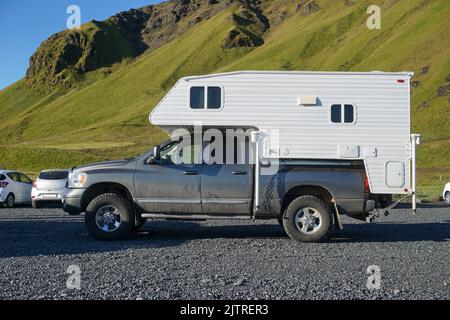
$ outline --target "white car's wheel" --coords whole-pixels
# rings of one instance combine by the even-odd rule
[[[15,198],[14,194],[10,193],[7,197],[4,203],[4,206],[7,208],[12,208],[14,206],[15,202]]]
[[[447,204],[450,205],[450,191],[449,191],[445,193],[445,199],[444,199]]]

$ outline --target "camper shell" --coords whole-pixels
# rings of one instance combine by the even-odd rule
[[[406,195],[414,193],[413,142],[411,137],[410,116],[410,79],[415,75],[411,72],[297,72],[275,71],[242,71],[227,73],[187,77],[178,81],[150,115],[150,122],[169,132],[180,127],[190,128],[199,123],[204,127],[228,127],[251,128],[266,134],[262,153],[265,159],[304,160],[359,160],[363,162],[367,174],[371,192],[375,194],[395,194]]]

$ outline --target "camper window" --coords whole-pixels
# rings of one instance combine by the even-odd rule
[[[353,123],[354,121],[354,109],[353,105],[349,105],[347,103],[344,107],[344,122],[347,123]]]
[[[332,105],[331,108],[331,121],[334,123],[341,123],[342,118],[341,113],[341,105]]]
[[[330,108],[330,112],[331,122],[334,123],[340,123],[351,124],[355,122],[355,109],[354,105],[348,104],[343,105],[339,104],[333,104]]]
[[[190,107],[193,109],[204,109],[205,105],[205,88],[203,87],[191,87],[190,92]]]
[[[222,108],[222,87],[202,87],[196,86],[190,88],[190,109],[205,109],[218,110]]]
[[[222,102],[221,95],[221,88],[219,87],[208,87],[207,92],[207,108],[210,109],[220,109],[221,107]]]

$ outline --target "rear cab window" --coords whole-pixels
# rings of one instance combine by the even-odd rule
[[[39,179],[46,180],[63,180],[68,178],[68,172],[66,171],[47,171],[45,172],[41,172],[39,175]]]
[[[6,180],[6,176],[2,174],[0,174],[0,181]]]

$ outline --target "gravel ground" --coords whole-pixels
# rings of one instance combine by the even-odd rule
[[[0,209],[0,299],[243,299],[450,299],[450,208],[440,205],[421,207],[415,217],[406,209],[395,209],[389,217],[381,219],[375,224],[366,224],[344,217],[344,230],[336,233],[329,242],[317,244],[302,244],[289,240],[276,221],[217,221],[195,222],[149,221],[130,241],[109,243],[97,242],[90,238],[85,230],[82,217],[69,217],[59,209],[43,209],[35,210],[28,208]],[[381,271],[381,289],[367,290],[367,267],[377,264]],[[65,285],[69,275],[66,269],[71,265],[77,265],[81,270],[81,290],[69,289]]]

